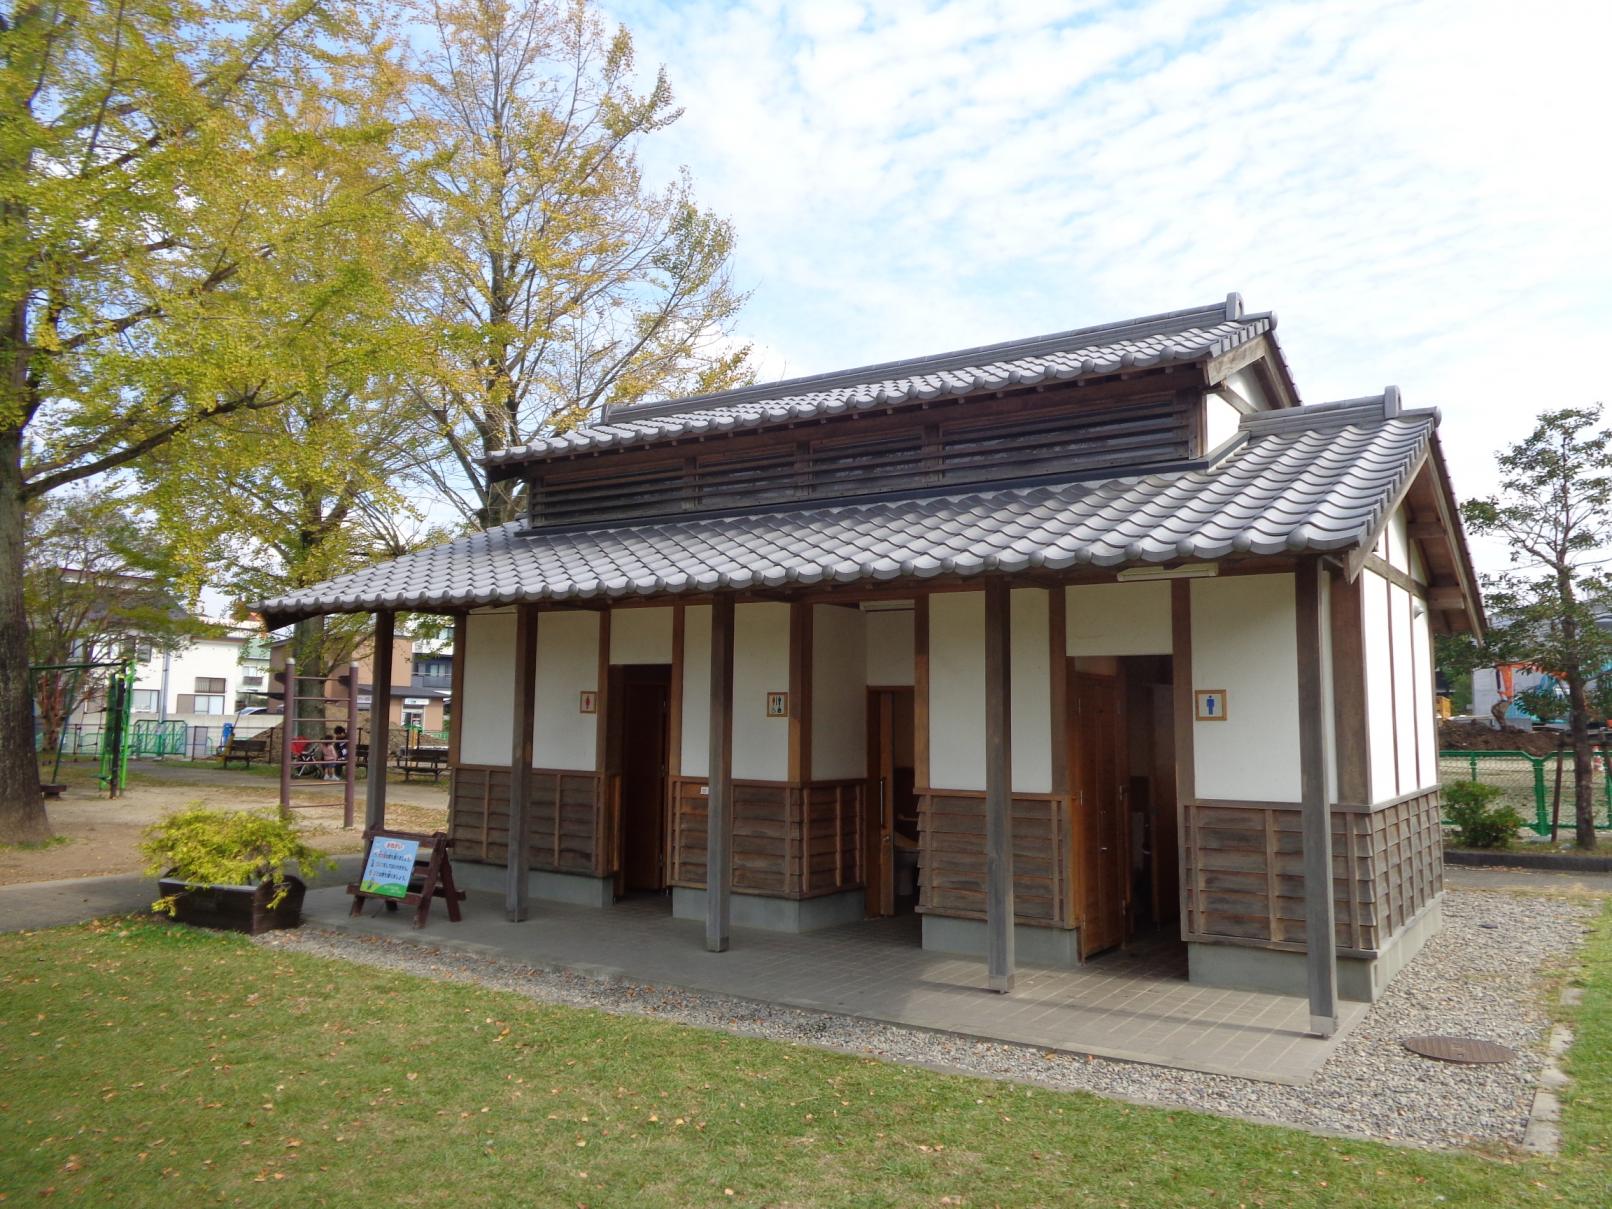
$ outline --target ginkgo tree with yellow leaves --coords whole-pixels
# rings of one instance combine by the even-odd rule
[[[511,484],[486,485],[475,462],[484,453],[573,427],[607,404],[721,389],[751,380],[747,349],[727,337],[744,298],[731,282],[731,224],[697,205],[686,175],[651,188],[638,160],[640,146],[680,116],[664,71],[638,94],[632,40],[625,29],[610,29],[587,0],[411,0],[403,10],[414,53],[411,104],[439,158],[409,201],[412,217],[438,249],[410,304],[430,348],[430,371],[413,379],[413,390],[444,457],[430,467],[446,497],[460,504],[466,519],[488,527],[512,518],[519,508]]]
[[[128,472],[165,445],[209,426],[280,406],[304,391],[300,350],[323,339],[373,292],[363,255],[316,261],[295,249],[344,237],[361,249],[366,233],[395,223],[405,155],[376,157],[372,149],[396,138],[393,124],[332,94],[331,83],[382,51],[353,37],[366,23],[365,9],[334,0],[14,0],[0,12],[0,529],[0,841],[32,840],[49,834],[33,752],[22,585],[24,510],[30,502],[68,484]]]

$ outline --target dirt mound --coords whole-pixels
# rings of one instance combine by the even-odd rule
[[[1558,734],[1548,731],[1525,732],[1510,730],[1502,732],[1485,722],[1462,722],[1448,721],[1439,725],[1439,747],[1441,751],[1521,751],[1538,757],[1552,754],[1557,750]]]

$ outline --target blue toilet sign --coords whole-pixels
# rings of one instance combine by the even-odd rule
[[[1225,690],[1213,689],[1195,690],[1195,718],[1199,721],[1214,721],[1225,720],[1227,715],[1227,695]]]

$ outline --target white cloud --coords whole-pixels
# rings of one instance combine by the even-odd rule
[[[1250,5],[1229,0],[1145,0],[1141,3],[965,0],[814,3],[612,0],[612,12],[634,29],[645,69],[664,62],[687,115],[647,153],[656,171],[688,164],[704,202],[736,220],[739,282],[755,292],[738,334],[767,348],[767,369],[795,374],[1007,338],[1210,301],[1239,288],[1252,308],[1279,311],[1282,337],[1306,399],[1340,398],[1400,383],[1411,405],[1441,405],[1454,476],[1467,492],[1490,489],[1495,446],[1521,436],[1540,409],[1607,398],[1612,262],[1603,49],[1612,38],[1612,6],[1596,1],[1520,6],[1505,0],[1334,0]]]

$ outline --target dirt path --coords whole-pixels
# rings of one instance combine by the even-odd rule
[[[59,840],[41,848],[0,847],[0,885],[140,871],[144,864],[137,847],[142,829],[170,813],[198,805],[216,809],[272,809],[278,801],[278,782],[271,777],[245,771],[184,767],[143,762],[131,768],[129,787],[121,798],[109,800],[100,792],[89,764],[62,770],[69,787],[60,800],[48,804],[49,819]],[[361,844],[359,828],[343,831],[341,785],[306,782],[294,789],[297,820],[319,848],[331,853],[357,852]],[[447,782],[388,784],[388,823],[401,829],[430,831],[447,826]],[[360,829],[362,825],[364,782],[360,782],[356,810]]]

